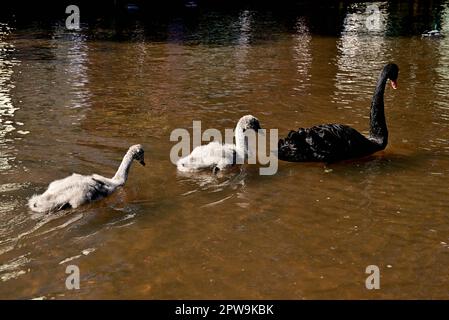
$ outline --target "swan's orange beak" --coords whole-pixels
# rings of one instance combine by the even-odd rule
[[[397,81],[395,81],[391,80],[391,85],[393,89],[397,89],[398,85],[397,86]]]

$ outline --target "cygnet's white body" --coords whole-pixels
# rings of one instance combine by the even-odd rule
[[[248,129],[258,130],[260,127],[258,119],[250,115],[246,115],[240,119],[235,128],[235,144],[223,144],[214,141],[206,145],[199,146],[194,149],[191,154],[177,161],[177,167],[179,171],[188,172],[196,171],[204,169],[222,170],[233,165],[243,163],[243,161],[248,155],[248,148],[244,132]]]
[[[119,168],[113,178],[108,178],[95,174],[86,176],[74,173],[70,176],[63,179],[57,180],[49,184],[48,189],[42,194],[31,197],[28,203],[29,208],[34,211],[43,213],[55,211],[68,208],[76,208],[85,203],[103,198],[111,194],[119,187],[124,185],[127,179],[129,170],[133,160],[137,160],[144,166],[144,152],[141,145],[135,145],[130,147],[123,159]]]
[[[241,163],[241,161],[237,161],[237,158],[241,159],[243,156],[238,150],[234,144],[222,144],[218,142],[212,142],[208,144],[196,147],[189,156],[180,159],[177,163],[178,170],[184,172],[195,171],[208,168],[216,168],[221,170],[236,163]]]

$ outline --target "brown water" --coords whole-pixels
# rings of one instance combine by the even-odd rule
[[[10,30],[3,24],[0,39],[0,298],[240,298],[301,299],[330,298],[449,298],[449,98],[449,39],[421,39],[420,35],[389,36],[384,28],[372,33],[360,28],[366,4],[345,9],[341,32],[335,35],[312,33],[306,19],[298,15],[292,30],[283,30],[274,19],[243,10],[231,15],[212,15],[187,39],[173,30],[165,41],[152,41],[138,36],[126,41],[94,40],[82,33],[68,33],[60,25],[44,32],[38,28]],[[379,71],[388,60],[400,66],[399,90],[386,89],[385,106],[391,141],[385,151],[366,159],[330,165],[280,162],[276,176],[260,176],[256,165],[216,177],[206,174],[195,176],[181,176],[169,159],[171,130],[192,127],[192,120],[201,120],[203,128],[232,129],[240,116],[250,113],[260,118],[263,128],[278,128],[281,136],[294,128],[329,122],[345,123],[367,133],[370,100]],[[147,167],[133,166],[126,186],[107,199],[73,210],[45,216],[32,214],[25,205],[31,194],[44,191],[49,182],[73,173],[113,175],[128,145],[137,143],[145,145]],[[81,290],[70,291],[65,288],[65,268],[72,263],[81,268]],[[365,267],[375,264],[381,269],[381,290],[365,289]],[[449,8],[441,7],[441,28],[449,32]],[[392,17],[383,12],[386,21]]]

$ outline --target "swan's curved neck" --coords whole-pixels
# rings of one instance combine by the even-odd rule
[[[241,157],[245,157],[247,154],[248,148],[248,144],[247,139],[246,139],[242,129],[238,125],[235,129],[235,139],[236,151]]]
[[[113,180],[119,185],[123,185],[126,181],[128,177],[129,169],[133,161],[133,157],[130,151],[128,151],[124,157],[116,173],[112,179]]]
[[[371,106],[370,119],[370,137],[377,143],[384,147],[388,144],[388,133],[385,116],[384,109],[384,93],[387,80],[387,75],[385,71],[383,71],[378,80],[375,91],[373,97]]]

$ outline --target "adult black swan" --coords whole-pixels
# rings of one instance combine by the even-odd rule
[[[386,148],[388,141],[388,133],[384,111],[384,93],[387,80],[389,79],[393,88],[397,89],[397,81],[399,69],[396,64],[390,63],[385,66],[380,74],[371,104],[370,121],[370,135],[366,137],[354,129],[348,126],[339,124],[325,124],[314,126],[310,128],[299,128],[298,131],[291,131],[285,139],[280,139],[278,143],[278,155],[281,160],[297,162],[315,161],[331,163],[330,162],[366,156]]]

